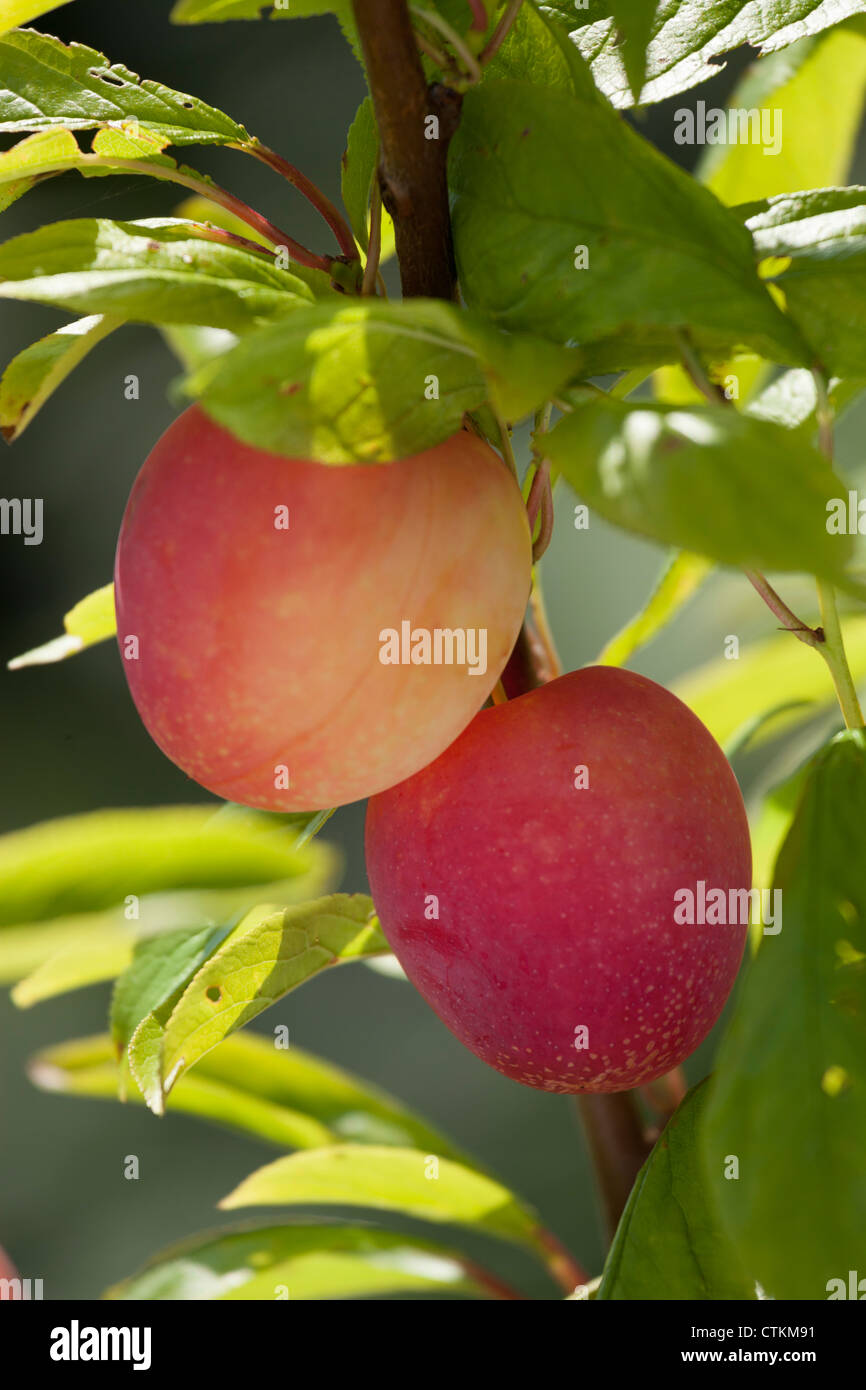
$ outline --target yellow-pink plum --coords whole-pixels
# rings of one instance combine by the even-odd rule
[[[658,1078],[689,1056],[715,1023],[737,974],[745,939],[751,856],[746,815],[737,782],[721,749],[695,715],[669,691],[636,673],[590,666],[477,715],[465,732],[430,766],[369,802],[365,847],[371,888],[386,936],[408,976],[448,1028],[484,1061],[520,1083],[555,1092],[607,1092],[627,1089]]]
[[[193,779],[224,798],[267,810],[306,810],[350,802],[401,781],[441,753],[472,719],[497,681],[521,626],[530,580],[530,537],[519,488],[499,456],[476,436],[462,430],[434,449],[388,464],[340,467],[272,454],[246,446],[193,406],[175,421],[149,454],[132,490],[119,537],[115,572],[118,637],[130,690],[143,722],[160,748]]]

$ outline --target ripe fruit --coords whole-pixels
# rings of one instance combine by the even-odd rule
[[[483,1060],[515,1080],[552,1092],[618,1091],[656,1079],[688,1056],[708,1033],[733,985],[745,942],[745,925],[683,925],[674,920],[678,890],[746,889],[751,883],[750,841],[742,797],[724,754],[698,719],[670,692],[637,674],[613,668],[589,666],[502,705],[484,710],[440,758],[412,778],[370,800],[366,832],[367,863],[372,892],[387,938],[411,980],[449,1029]]]
[[[499,457],[477,437],[461,431],[433,450],[390,464],[340,468],[278,456],[244,445],[193,406],[176,420],[155,446],[136,480],[121,527],[115,569],[118,635],[132,697],[146,726],[161,749],[196,781],[227,799],[270,810],[307,810],[353,801],[400,781],[437,756],[469,723],[500,676],[522,621],[530,582],[530,543],[526,514],[518,488]],[[438,650],[444,664],[382,664],[383,630],[423,630],[476,633],[487,630],[484,674],[470,674],[469,665],[449,664],[445,639]],[[459,660],[459,641],[449,653]]]

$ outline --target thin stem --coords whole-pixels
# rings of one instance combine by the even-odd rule
[[[490,1271],[468,1258],[461,1256],[460,1261],[467,1275],[478,1284],[486,1289],[495,1300],[524,1300],[525,1296]]]
[[[544,1227],[538,1227],[535,1233],[540,1243],[548,1253],[547,1258],[548,1267],[553,1277],[567,1293],[571,1293],[576,1287],[589,1281],[589,1276],[579,1263],[553,1233]]]
[[[864,727],[864,720],[856,689],[846,655],[833,585],[819,579],[817,583],[823,630],[825,640],[820,648],[828,666],[847,728],[852,729]]]
[[[361,295],[368,296],[374,294],[379,276],[379,268],[381,253],[382,209],[381,191],[378,181],[374,179],[370,208],[370,228],[366,263],[361,290]]]
[[[760,572],[746,569],[743,573],[756,590],[768,607],[779,620],[783,628],[791,632],[801,641],[810,646],[820,650],[824,640],[822,629],[814,629],[802,622],[785,603]]]
[[[612,1237],[618,1225],[638,1172],[647,1158],[652,1146],[645,1133],[634,1090],[621,1092],[577,1095],[576,1103],[594,1165],[608,1235]]]
[[[416,31],[415,40],[418,47],[441,71],[447,73],[454,79],[462,75],[447,55],[423,35]]]
[[[687,1093],[688,1083],[681,1068],[677,1067],[654,1081],[640,1087],[641,1095],[647,1104],[660,1120],[665,1121],[674,1113]]]
[[[468,76],[473,83],[480,82],[482,74],[478,60],[456,30],[438,13],[410,4],[409,8],[413,14],[443,35],[463,62]]]
[[[182,172],[180,168],[150,164],[143,160],[124,159],[87,154],[80,154],[73,165],[66,161],[58,161],[57,167],[43,170],[43,174],[63,173],[72,168],[91,167],[116,170],[178,184],[223,207],[255,230],[275,247],[284,246],[297,263],[331,274],[333,267],[333,259],[310,251],[278,227],[234,195],[207,180]]]
[[[698,355],[693,348],[690,337],[685,330],[677,330],[675,334],[685,370],[696,387],[711,404],[729,404],[721,387],[711,381]]]
[[[498,426],[503,454],[512,474],[519,483],[519,475],[507,424],[503,418],[491,407]]]
[[[359,252],[352,232],[345,219],[330,199],[304,174],[281,156],[255,139],[252,143],[235,147],[251,154],[283,177],[304,196],[326,221],[334,233],[342,254],[349,260],[359,260]]]
[[[530,522],[530,528],[534,532],[536,521],[540,518],[539,532],[533,543],[532,559],[534,564],[542,557],[549,545],[553,528],[553,509],[549,460],[543,457],[537,466],[533,477],[527,502],[527,510]]]
[[[547,680],[555,679],[561,674],[562,669],[547,615],[542,586],[537,569],[533,569],[533,577],[529,605],[531,622],[534,628],[538,644],[544,654],[545,669],[547,673]]]
[[[827,662],[846,725],[849,729],[863,728],[864,720],[856,689],[848,662],[838,612],[834,587],[820,578],[817,582],[824,640],[821,647],[822,654]],[[816,369],[813,373],[816,385],[817,401],[816,411],[818,424],[819,446],[828,463],[832,464],[834,456],[833,414],[825,377]]]
[[[508,34],[522,6],[523,0],[512,0],[501,17],[491,37],[479,55],[479,62],[483,68],[492,58],[501,46]]]
[[[470,27],[479,32],[483,33],[487,26],[487,14],[484,0],[468,0],[469,7],[472,13],[472,22]]]

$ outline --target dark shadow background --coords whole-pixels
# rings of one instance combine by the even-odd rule
[[[24,1078],[24,1060],[38,1047],[105,1028],[108,988],[94,987],[21,1013],[0,995],[0,1238],[25,1276],[44,1279],[46,1298],[93,1298],[164,1245],[222,1220],[215,1201],[277,1150],[178,1114],[159,1121],[143,1110],[40,1094]],[[269,1011],[261,1027],[287,1022],[293,1042],[389,1089],[444,1128],[534,1204],[591,1271],[599,1271],[603,1251],[586,1154],[571,1102],[524,1088],[491,1071],[454,1040],[409,986],[355,966],[325,974]],[[179,368],[155,330],[128,326],[95,350],[36,418],[20,441],[0,455],[3,496],[45,498],[45,538],[38,548],[12,536],[0,538],[0,581],[4,598],[1,662],[61,631],[61,615],[74,601],[111,578],[116,533],[131,482],[152,444],[176,413],[166,393]],[[196,94],[225,110],[295,163],[337,200],[345,132],[364,93],[363,78],[334,20],[171,28],[167,0],[120,4],[77,0],[36,26],[90,44],[144,75]],[[203,796],[151,743],[133,709],[113,644],[108,643],[64,664],[0,675],[0,741],[3,783],[0,831],[103,806],[199,801]],[[660,566],[662,552],[593,521],[589,533],[572,530],[570,496],[563,492],[553,545],[544,566],[550,616],[567,669],[592,660],[608,637],[641,605]],[[677,624],[634,663],[662,682],[721,652],[724,635],[765,636],[773,624],[744,580],[729,575],[715,579]],[[183,192],[145,178],[84,181],[72,173],[38,188],[4,215],[3,238],[64,216],[136,217],[171,213]],[[308,244],[326,246],[316,214],[272,173],[236,152],[192,150],[188,161],[212,174]],[[0,331],[1,362],[62,321],[51,308],[3,303]],[[345,848],[347,888],[365,888],[362,849],[363,807],[354,805],[330,821],[325,835]],[[674,157],[693,154],[672,144],[672,109],[679,101],[655,108],[641,128]],[[527,1260],[497,1247],[490,1262],[526,1276],[528,1289],[543,1297],[554,1290]],[[700,96],[720,105],[749,56],[741,53]],[[845,425],[842,458],[854,460],[863,414]],[[713,1040],[688,1063],[692,1080],[707,1073]],[[767,758],[738,767],[747,794]],[[122,1162],[129,1153],[140,1157],[141,1180],[125,1181]],[[140,377],[141,400],[124,400],[124,376]]]

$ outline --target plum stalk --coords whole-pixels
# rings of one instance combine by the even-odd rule
[[[394,220],[396,248],[404,297],[457,298],[457,289],[446,175],[448,143],[459,121],[461,97],[438,83],[428,86],[421,64],[406,0],[353,0],[353,11],[366,64],[380,140],[379,180],[383,203]],[[578,1097],[578,1104],[598,1179],[608,1225],[615,1229],[634,1180],[652,1145],[645,1132],[636,1092]],[[503,675],[503,686],[509,698],[530,691],[557,675],[556,660],[530,613]],[[563,1286],[586,1279],[577,1264],[558,1249],[550,1270]],[[484,56],[490,57],[505,36],[520,6],[510,4]],[[437,138],[427,138],[431,116],[437,117]]]

